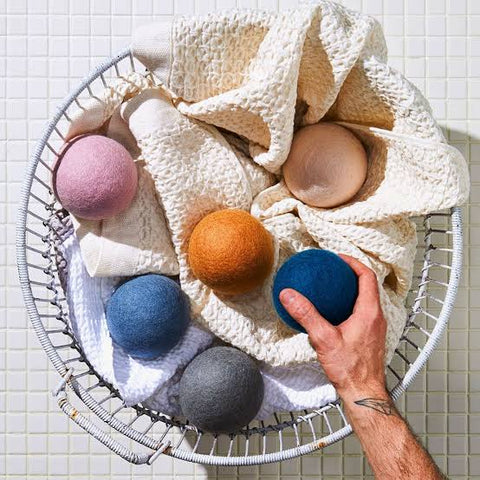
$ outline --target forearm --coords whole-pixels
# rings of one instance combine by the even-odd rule
[[[438,469],[431,458],[412,433],[404,419],[399,415],[386,391],[381,387],[356,391],[352,390],[342,395],[347,415],[350,422],[361,443],[371,467],[377,479],[420,479],[425,480],[445,478]]]
[[[282,289],[280,300],[291,316],[305,328],[309,336],[309,341],[317,353],[319,362],[344,402],[347,415],[354,430],[359,438],[374,473],[377,479],[410,480],[414,479],[429,480],[440,480],[444,478],[431,458],[414,436],[407,424],[396,410],[386,390],[384,380],[385,341],[387,326],[381,307],[376,274],[357,260],[346,255],[342,255],[343,260],[353,269],[358,278],[359,293],[352,315],[344,322],[335,328],[315,309],[314,304],[293,289]]]

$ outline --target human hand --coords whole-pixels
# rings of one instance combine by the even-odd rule
[[[311,302],[293,289],[285,289],[280,292],[280,300],[290,315],[306,329],[311,343],[325,372],[343,400],[347,416],[362,445],[376,478],[389,479],[403,478],[414,479],[422,478],[439,480],[444,478],[428,454],[414,436],[405,421],[398,413],[386,389],[384,367],[386,323],[381,309],[376,275],[373,271],[354,258],[345,255],[341,255],[358,276],[359,293],[352,315],[336,328],[320,315]]]
[[[345,400],[353,397],[362,398],[369,396],[384,396],[386,391],[384,365],[386,326],[380,303],[376,274],[359,261],[347,255],[339,255],[350,266],[357,275],[359,292],[352,315],[344,322],[338,326],[333,326],[320,314],[309,300],[293,289],[285,289],[280,292],[280,301],[291,316],[304,327],[308,334],[311,345],[316,351],[319,362],[340,396]]]

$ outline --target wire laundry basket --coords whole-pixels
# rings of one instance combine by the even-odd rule
[[[67,303],[61,287],[61,275],[68,267],[57,247],[71,227],[68,214],[54,199],[51,184],[52,166],[64,141],[64,134],[70,121],[70,108],[82,108],[82,100],[95,96],[95,92],[108,86],[109,79],[133,71],[148,73],[127,49],[94,69],[64,101],[46,127],[29,163],[23,185],[17,223],[17,261],[20,282],[28,314],[41,345],[61,377],[59,385],[54,394],[62,411],[81,427],[121,457],[134,464],[150,464],[162,454],[193,462],[214,465],[254,465],[280,461],[313,452],[344,438],[352,432],[339,401],[311,411],[275,413],[269,421],[253,422],[235,435],[215,435],[201,432],[181,418],[174,418],[140,405],[126,407],[117,391],[96,373],[86,359],[69,326]],[[392,398],[396,401],[411,384],[438,344],[451,314],[458,287],[462,263],[462,221],[459,207],[415,219],[419,237],[413,286],[407,299],[409,315],[400,343],[387,370],[387,381]],[[82,413],[71,404],[66,392],[67,385],[75,393]]]

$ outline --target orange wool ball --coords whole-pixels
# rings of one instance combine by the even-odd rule
[[[274,259],[274,252],[273,241],[269,233],[258,220],[245,211],[227,209],[214,212],[203,218],[195,227],[190,238],[188,249],[188,258],[190,266],[195,276],[217,293],[228,295],[234,295],[246,293],[262,284],[272,270]]]

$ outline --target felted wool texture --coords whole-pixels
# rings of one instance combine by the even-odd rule
[[[148,274],[126,280],[116,288],[106,307],[107,325],[114,342],[125,350],[130,356],[147,360],[151,360],[169,352],[181,339],[190,323],[189,306],[188,300],[177,283],[173,280],[165,276],[154,274]]]
[[[203,218],[195,227],[189,240],[188,251],[188,261],[194,275],[217,293],[228,295],[235,295],[245,293],[261,285],[272,269],[274,257],[273,241],[269,233],[259,221],[243,210],[233,210],[225,209],[210,214]]]
[[[150,397],[161,387],[167,385],[178,371],[184,368],[193,357],[211,343],[212,334],[193,324],[189,326],[177,345],[167,353],[150,362],[129,356],[113,342],[107,327],[105,308],[116,286],[121,281],[121,277],[92,278],[88,273],[83,263],[79,244],[75,235],[70,233],[59,246],[59,252],[66,261],[66,279],[64,289],[68,304],[70,326],[85,356],[98,374],[117,389],[127,406],[136,404]],[[168,412],[168,403],[163,411]]]
[[[179,387],[179,397],[183,415],[196,427],[203,430],[216,433],[234,433],[247,425],[255,417],[262,403],[264,392],[263,379],[255,362],[245,353],[233,348],[220,346],[208,349],[194,358],[186,368],[180,380]]]
[[[111,217],[126,210],[131,203],[135,195],[137,187],[137,172],[131,155],[123,146],[114,140],[100,135],[82,135],[71,140],[65,144],[54,168],[53,179],[54,191],[62,206],[78,217],[93,220],[98,220]]]
[[[120,349],[114,348],[106,324],[104,311],[116,285],[121,282],[122,278],[92,278],[85,269],[79,242],[72,233],[72,226],[62,224],[54,228],[68,229],[64,241],[60,246],[60,253],[66,260],[67,268],[58,266],[62,278],[66,272],[66,281],[61,283],[65,289],[69,310],[69,321],[75,335],[79,341],[85,355],[99,374],[117,388],[128,405],[140,402],[146,406],[169,415],[181,415],[178,393],[178,383],[184,368],[188,361],[214,341],[214,335],[190,324],[182,343],[182,347],[178,346],[161,361],[143,362],[128,356]],[[264,396],[261,408],[256,418],[265,419],[277,411],[293,411],[320,407],[336,399],[336,394],[317,362],[287,367],[274,367],[259,361],[259,367],[264,380]],[[286,230],[293,225],[289,222],[282,223],[277,219],[271,220],[276,222],[276,228],[287,238],[296,238],[300,240],[301,225],[296,225],[292,231]]]
[[[331,208],[354,200],[353,198],[365,181],[367,170],[367,155],[361,143],[351,131],[334,123],[326,122],[321,122],[317,124],[306,126],[295,133],[289,154],[282,170],[285,182],[287,186],[294,196],[308,205],[323,208]]]
[[[358,294],[358,280],[352,269],[345,261],[335,254],[327,250],[312,249],[301,252],[289,258],[280,268],[275,277],[272,293],[273,302],[277,312],[286,324],[298,331],[306,333],[305,329],[290,315],[280,302],[279,295],[284,288],[292,288],[308,298],[320,314],[333,325],[338,325],[347,319],[352,313]]]

